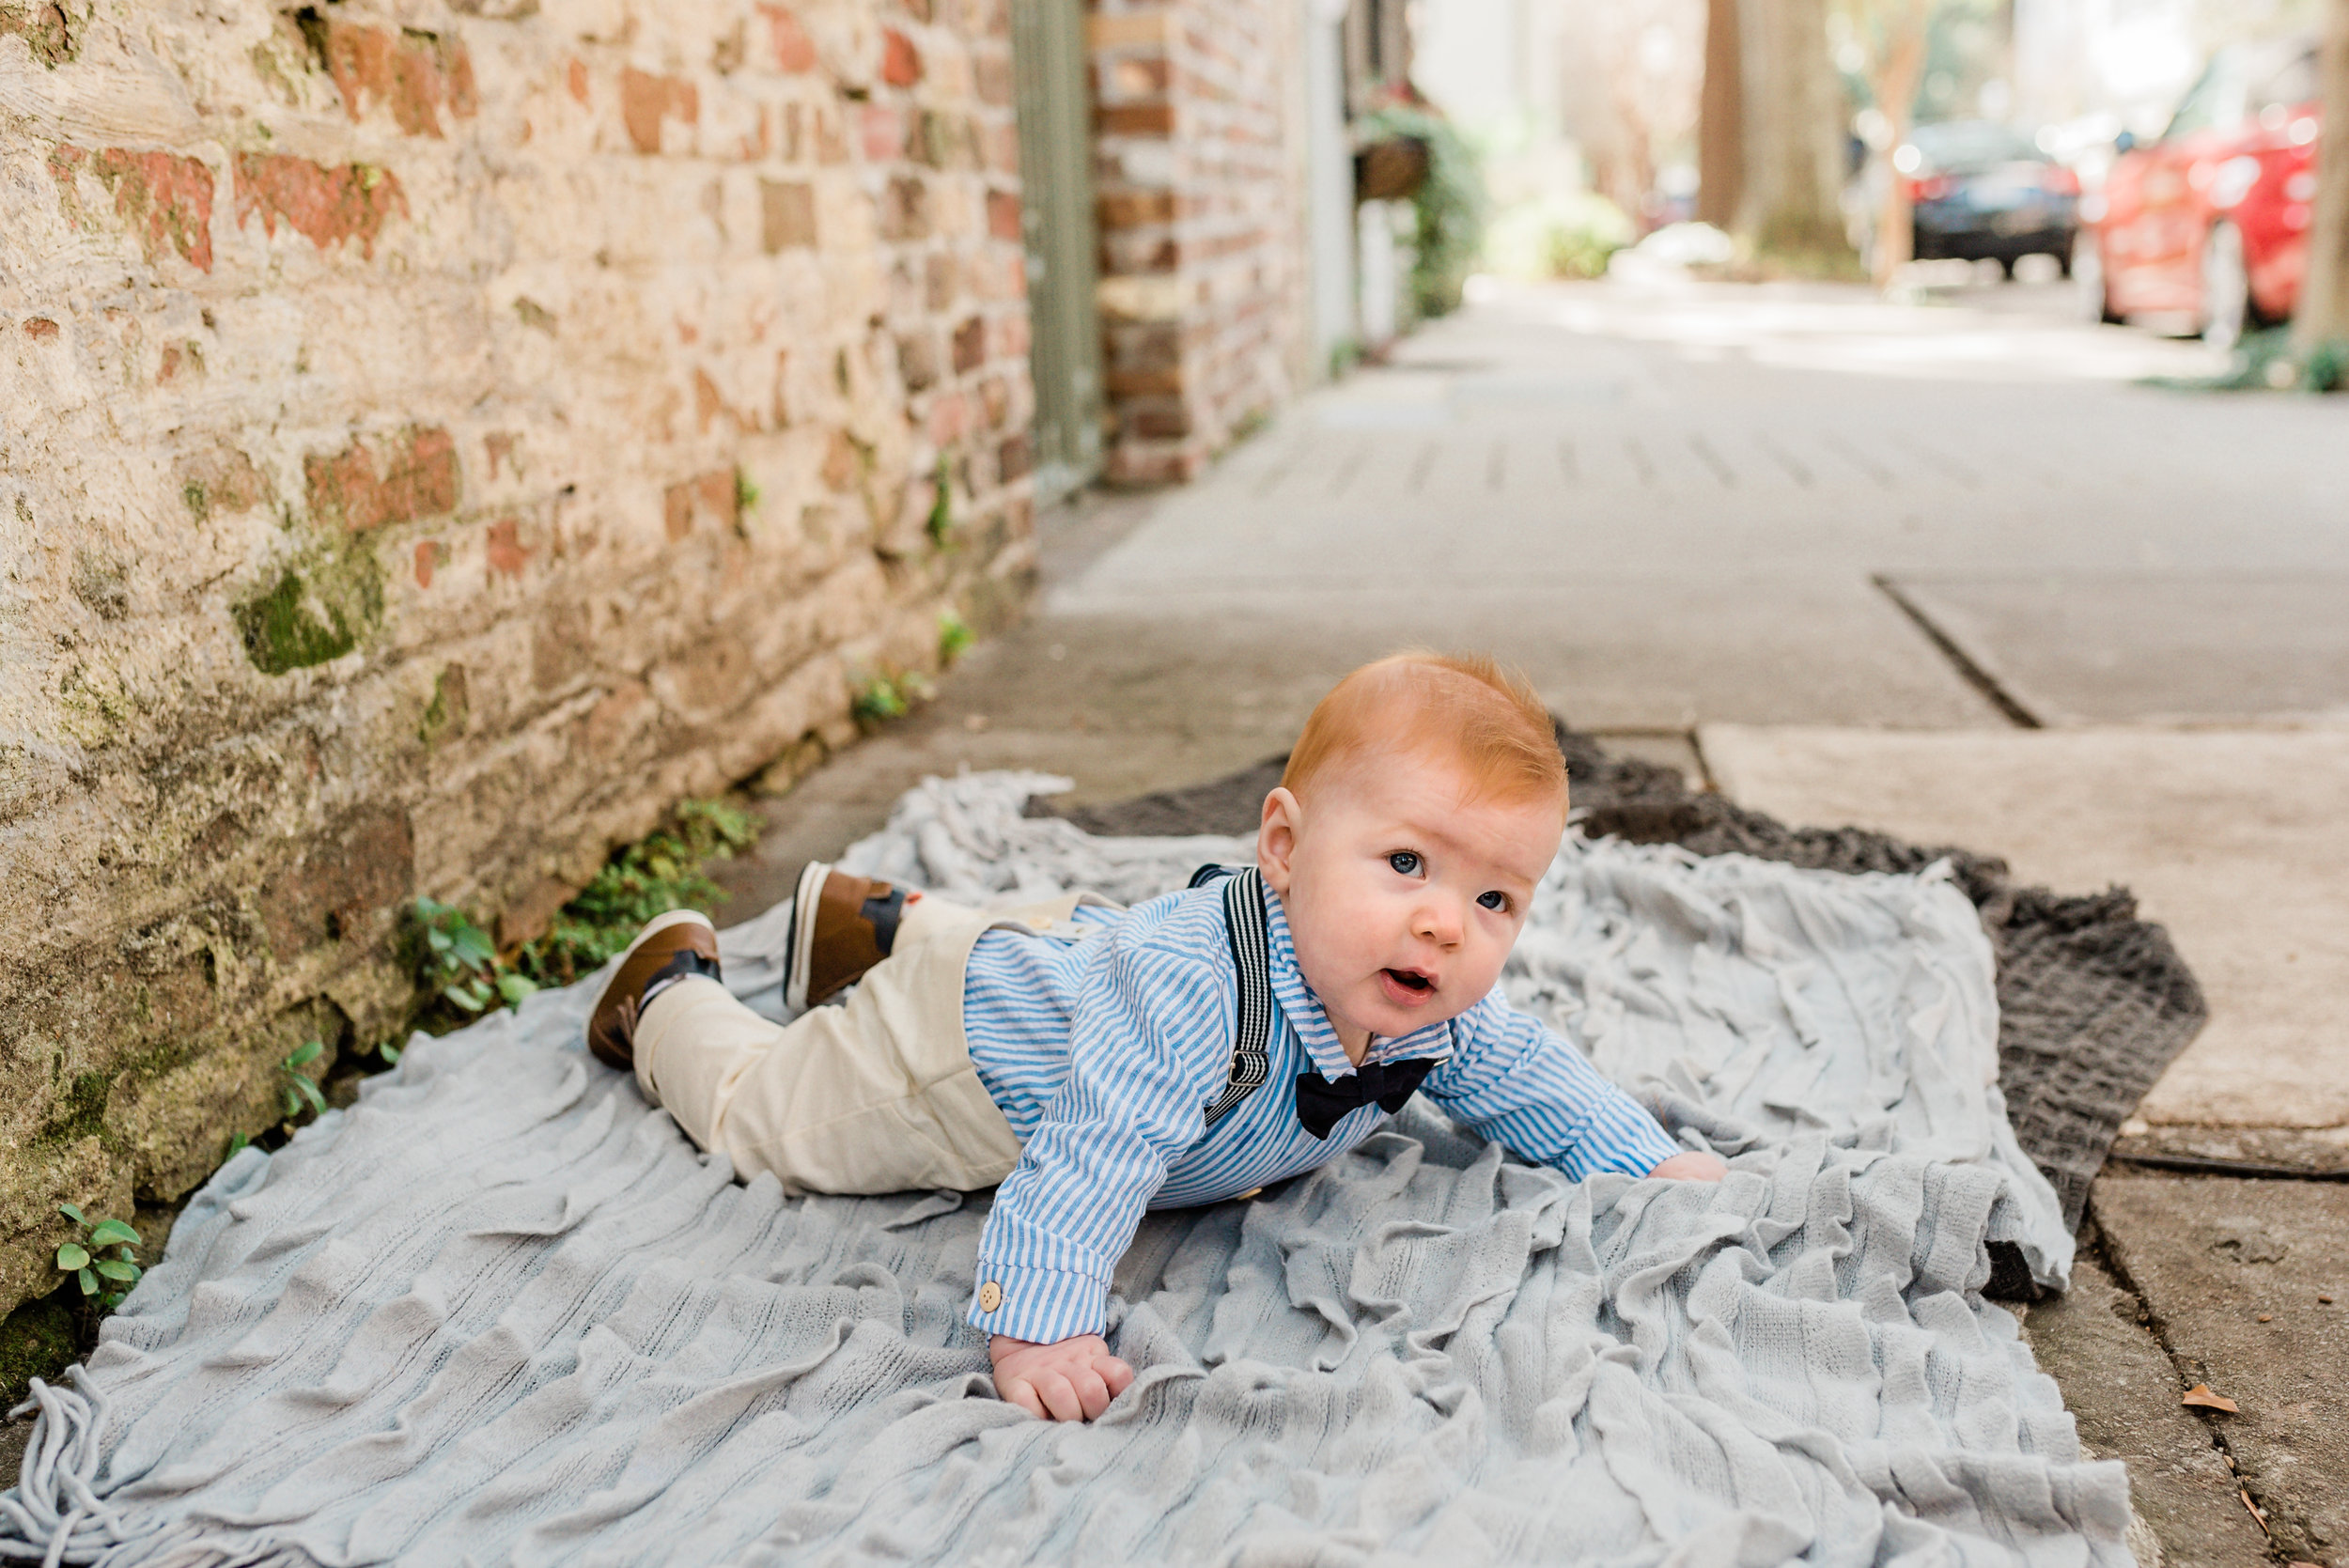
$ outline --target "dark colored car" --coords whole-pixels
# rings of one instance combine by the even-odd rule
[[[2303,39],[2221,50],[2185,98],[2159,139],[2139,147],[2125,140],[2101,192],[2090,199],[2074,267],[2084,309],[2104,319],[2167,318],[2199,331],[2217,347],[2232,347],[2248,327],[2284,321],[2293,311],[2306,269],[2321,116],[2318,60],[2314,41]]]
[[[2046,156],[2030,138],[2005,126],[1984,121],[1952,121],[1919,125],[1893,156],[1894,172],[1906,184],[1913,213],[1913,256],[1919,259],[1997,259],[2010,277],[2019,257],[2036,254],[2050,256],[2067,272],[2073,257],[2079,185],[2072,171]]]

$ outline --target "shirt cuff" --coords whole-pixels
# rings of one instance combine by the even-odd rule
[[[1011,1266],[981,1257],[978,1265],[978,1285],[966,1321],[990,1335],[999,1334],[1034,1343],[1051,1343],[1088,1333],[1100,1333],[1104,1327],[1109,1280],[1094,1275],[1042,1268]]]
[[[1579,1181],[1601,1172],[1614,1172],[1643,1178],[1660,1162],[1687,1152],[1642,1105],[1618,1091],[1597,1109],[1557,1164],[1569,1176]]]

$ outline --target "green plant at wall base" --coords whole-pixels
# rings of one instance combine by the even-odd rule
[[[488,934],[460,908],[422,896],[412,906],[412,915],[421,941],[419,979],[426,988],[465,1013],[479,1013],[497,994],[498,963],[495,946]]]
[[[84,1297],[94,1297],[110,1310],[118,1306],[142,1275],[132,1249],[142,1238],[127,1222],[102,1217],[93,1222],[74,1203],[60,1203],[57,1210],[77,1228],[76,1239],[61,1244],[55,1254],[56,1269],[77,1281]],[[111,1247],[114,1256],[104,1255]]]
[[[942,547],[946,542],[952,528],[952,489],[949,464],[942,454],[937,461],[934,473],[934,500],[926,523],[927,535],[934,545]]]
[[[1422,317],[1444,315],[1459,306],[1465,283],[1481,252],[1487,202],[1481,163],[1475,151],[1446,117],[1430,108],[1407,101],[1373,110],[1357,124],[1357,145],[1396,136],[1423,140],[1430,151],[1427,176],[1412,198],[1416,222],[1415,253],[1411,277],[1412,294]]]
[[[928,700],[935,692],[928,678],[917,672],[891,673],[883,672],[867,675],[857,684],[851,705],[852,716],[869,727],[905,716],[917,702]]]
[[[738,516],[746,516],[754,510],[760,503],[762,492],[759,487],[745,471],[738,467],[735,472],[736,501]]]
[[[286,1121],[297,1120],[306,1108],[313,1115],[324,1112],[326,1103],[316,1080],[304,1070],[324,1053],[322,1042],[312,1040],[300,1047],[279,1064],[285,1080],[281,1087],[281,1108]]]
[[[727,859],[754,844],[763,823],[753,814],[722,800],[692,800],[679,804],[671,824],[616,853],[580,893],[558,912],[549,931],[518,950],[513,968],[495,982],[505,995],[509,983],[535,990],[540,985],[567,985],[622,951],[648,919],[679,908],[713,909],[728,897],[703,871],[709,862]]]
[[[950,664],[975,643],[975,635],[959,614],[951,608],[941,612],[939,618],[940,637],[940,657],[942,664]]]

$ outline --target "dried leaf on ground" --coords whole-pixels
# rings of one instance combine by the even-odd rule
[[[2215,1392],[2205,1384],[2199,1384],[2185,1392],[2181,1399],[2182,1405],[2219,1410],[2229,1413],[2239,1413],[2239,1405],[2232,1399]]]

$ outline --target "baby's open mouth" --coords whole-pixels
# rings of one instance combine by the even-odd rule
[[[1416,971],[1391,968],[1382,971],[1391,981],[1408,991],[1419,994],[1429,992],[1434,988],[1434,982],[1430,978]]]

